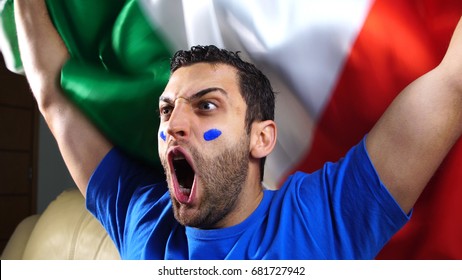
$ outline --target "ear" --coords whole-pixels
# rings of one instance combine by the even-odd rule
[[[255,122],[252,125],[250,144],[250,153],[252,157],[257,158],[262,158],[266,156],[271,153],[276,143],[277,135],[277,128],[275,122],[271,120],[265,120],[267,121]]]

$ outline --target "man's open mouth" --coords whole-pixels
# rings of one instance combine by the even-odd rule
[[[181,203],[185,204],[190,202],[191,195],[194,188],[193,188],[195,180],[195,172],[193,168],[187,158],[186,154],[183,150],[179,148],[175,148],[169,153],[169,157],[170,167],[175,195],[177,200]]]

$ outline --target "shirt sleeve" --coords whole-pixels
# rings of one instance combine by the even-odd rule
[[[338,163],[328,163],[320,170],[310,176],[305,176],[299,186],[301,209],[306,215],[306,221],[320,247],[326,249],[325,253],[328,258],[345,259],[372,259],[395,233],[410,219],[402,210],[381,181],[367,153],[364,138],[358,145],[354,147]]]
[[[117,148],[113,148],[103,159],[95,170],[91,177],[87,188],[86,199],[87,208],[100,222],[114,241],[119,250],[123,241],[126,224],[127,214],[131,206],[132,201],[136,201],[141,190],[148,188],[150,193],[149,198],[153,200],[159,199],[166,193],[165,180],[162,172],[148,166],[129,157]]]

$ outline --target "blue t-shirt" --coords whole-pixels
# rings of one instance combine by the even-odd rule
[[[337,163],[328,163],[320,170],[311,174],[298,172],[289,177],[278,191],[265,190],[262,201],[255,211],[243,222],[229,228],[205,230],[181,226],[174,217],[169,193],[164,179],[155,172],[126,156],[116,148],[112,149],[102,161],[91,177],[87,191],[87,208],[98,218],[114,241],[123,259],[373,259],[384,245],[409,219],[382,184],[367,154],[364,141],[350,150],[346,156]]]

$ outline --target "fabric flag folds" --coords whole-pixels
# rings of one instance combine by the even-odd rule
[[[369,131],[396,95],[408,84],[437,65],[444,54],[455,26],[462,14],[462,0],[240,0],[126,0],[79,1],[75,0],[46,0],[54,23],[65,42],[72,57],[62,70],[62,86],[65,92],[98,126],[115,143],[133,155],[158,167],[156,103],[169,76],[169,59],[174,50],[188,48],[193,45],[212,44],[235,51],[241,51],[243,57],[255,63],[267,74],[277,92],[276,121],[278,125],[278,144],[267,161],[264,183],[269,188],[277,188],[287,175],[296,170],[311,172],[319,168],[324,162],[338,160]],[[462,141],[458,141],[416,204],[411,221],[387,244],[377,258],[382,259],[462,259],[462,169]],[[12,15],[13,1],[0,0],[2,38],[0,42],[1,50],[10,69],[20,73],[21,65],[18,54]]]
[[[71,57],[62,70],[61,83],[64,92],[106,135],[109,139],[129,153],[151,164],[155,167],[161,168],[157,153],[157,130],[159,119],[156,114],[157,100],[169,78],[169,60],[171,56],[171,50],[158,32],[153,29],[142,13],[136,1],[114,0],[85,1],[73,0],[46,0],[47,6],[53,22],[69,50]],[[7,0],[2,2],[1,8],[3,35],[8,39],[1,43],[3,55],[8,58],[10,70],[20,72],[22,68],[16,42],[13,14],[13,1]]]

